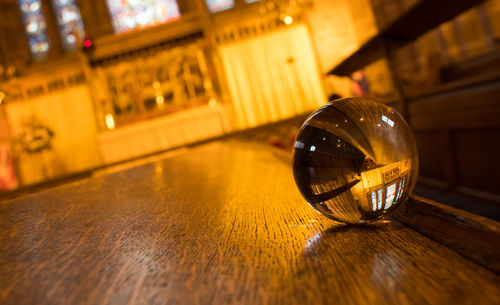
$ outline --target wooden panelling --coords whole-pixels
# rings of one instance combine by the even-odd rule
[[[18,70],[22,69],[28,61],[30,56],[26,37],[24,32],[24,28],[20,12],[18,8],[18,4],[16,0],[2,0],[0,3],[0,65],[15,65]]]
[[[81,14],[85,29],[86,35],[91,38],[94,39],[101,36],[113,33],[112,23],[109,12],[108,7],[105,0],[79,0],[78,2],[80,9]]]
[[[500,94],[500,82],[494,79],[488,82],[444,92],[427,97],[414,98],[409,106],[411,124],[415,130],[419,144],[420,156],[420,176],[440,181],[449,188],[465,187],[493,194],[499,194],[500,190],[495,183],[498,179],[496,173],[500,172],[500,166],[496,156],[500,147],[500,102],[498,98]]]
[[[125,32],[118,35],[113,34],[103,35],[94,40],[94,44],[95,48],[90,57],[92,62],[106,59],[110,59],[125,54],[136,53],[159,45],[177,40],[182,40],[191,36],[199,37],[202,29],[202,22],[199,15],[195,13],[191,13],[182,17],[181,19],[175,20],[152,27],[147,27],[128,32]]]
[[[493,193],[500,194],[499,178],[500,170],[500,160],[499,156],[500,144],[500,127],[493,129],[487,129],[461,130],[454,132],[454,139],[456,155],[456,164],[459,185]]]
[[[101,133],[98,137],[99,144],[105,165],[154,153],[160,151],[177,147],[219,136],[229,132],[226,107],[221,104],[214,107],[208,106],[200,106],[149,120],[127,125],[116,130]]]
[[[433,128],[446,128],[453,129],[491,127],[500,126],[500,102],[498,98],[500,95],[500,82],[493,82],[472,87],[459,89],[450,92],[446,92],[432,97],[415,100],[409,105],[411,125],[418,130]]]
[[[464,79],[473,75],[478,75],[482,74],[498,72],[500,69],[500,54],[499,50],[494,52],[489,52],[483,55],[448,66],[443,68],[441,72],[441,78],[443,82],[455,81],[457,80]]]
[[[417,141],[420,155],[419,162],[419,176],[422,176],[440,180],[445,180],[445,170],[443,166],[445,155],[445,148],[442,142],[442,136],[439,130],[430,130],[428,131],[416,131],[415,134]]]

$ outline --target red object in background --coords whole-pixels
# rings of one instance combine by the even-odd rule
[[[351,89],[353,96],[364,96],[370,93],[370,86],[368,81],[363,71],[361,70],[360,70],[355,72],[351,75]]]
[[[268,140],[268,144],[272,146],[277,147],[277,148],[285,150],[285,145],[284,145],[282,140],[279,136],[273,135]]]
[[[92,47],[93,44],[91,40],[89,39],[84,39],[83,44],[83,45],[85,48],[89,48]]]
[[[16,188],[18,183],[17,182],[16,174],[15,173],[12,155],[9,144],[2,143],[0,146],[0,190],[8,190]]]

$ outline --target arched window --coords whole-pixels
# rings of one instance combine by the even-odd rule
[[[106,0],[112,19],[112,21],[115,32],[125,32],[135,28],[140,28],[163,23],[180,17],[180,12],[176,0]]]
[[[21,12],[26,34],[27,36],[30,52],[33,57],[39,57],[48,53],[50,47],[46,29],[46,23],[43,14],[40,0],[18,0],[18,2]]]
[[[206,0],[206,3],[210,12],[213,13],[219,12],[222,11],[233,8],[234,6],[234,0]]]
[[[62,40],[64,48],[68,50],[74,49],[79,41],[83,40],[85,35],[84,28],[79,9],[76,3],[76,0],[52,0],[53,5],[56,15],[60,33]]]

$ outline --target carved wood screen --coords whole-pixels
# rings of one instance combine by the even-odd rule
[[[94,69],[93,88],[99,105],[98,114],[102,122],[107,114],[113,115],[119,126],[124,124],[180,110],[184,108],[206,103],[214,96],[213,89],[213,82],[215,75],[213,67],[207,63],[206,50],[196,42],[186,46],[181,46],[151,54],[116,63],[101,66]]]

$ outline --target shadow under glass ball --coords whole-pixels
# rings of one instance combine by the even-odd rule
[[[295,180],[300,191],[309,204],[320,213],[336,221],[355,224],[371,222],[380,219],[409,197],[416,182],[418,167],[418,152],[415,138],[411,129],[398,112],[391,108],[366,98],[346,98],[337,100],[324,106],[312,114],[301,127],[294,144],[293,169]]]

